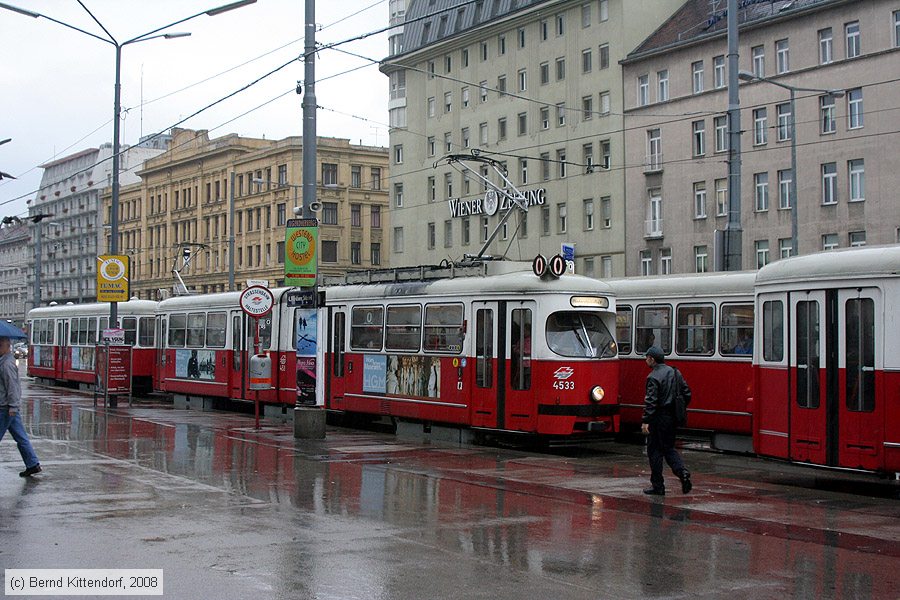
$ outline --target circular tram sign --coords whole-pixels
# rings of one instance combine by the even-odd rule
[[[268,288],[261,286],[250,286],[243,291],[240,296],[240,304],[243,311],[249,316],[255,318],[259,318],[264,316],[271,312],[274,304],[274,296]]]

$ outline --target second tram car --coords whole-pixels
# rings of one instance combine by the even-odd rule
[[[464,425],[484,429],[562,436],[590,432],[612,432],[618,429],[618,363],[614,338],[615,306],[611,288],[600,281],[575,275],[545,281],[516,263],[488,263],[469,268],[392,270],[366,282],[326,287],[327,350],[325,357],[325,407],[331,410],[379,415],[428,422]],[[478,274],[460,275],[466,269],[477,269]]]
[[[620,359],[620,390],[622,422],[632,427],[639,427],[644,401],[644,384],[648,371],[643,355],[652,344],[660,347],[666,355],[666,363],[680,370],[691,386],[693,397],[688,414],[687,428],[712,431],[714,445],[723,449],[751,451],[753,382],[752,373],[753,329],[754,316],[753,293],[755,272],[740,272],[631,278],[608,281],[616,295],[617,329],[616,333]]]
[[[900,382],[900,245],[830,251],[779,261],[761,268],[756,277],[756,313],[754,447],[758,454],[825,466],[892,472],[900,472]]]
[[[108,328],[109,316],[109,303],[92,303],[76,305],[71,304],[42,307],[29,311],[27,319],[30,336],[31,349],[29,353],[27,373],[31,376],[57,382],[93,386],[95,382],[96,349],[101,340],[102,331]],[[137,390],[150,391],[156,348],[154,324],[157,303],[149,300],[132,299],[118,304],[118,313],[121,325],[125,332],[125,344],[133,347],[132,362],[133,387]]]

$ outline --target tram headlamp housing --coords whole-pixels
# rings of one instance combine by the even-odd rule
[[[573,296],[570,300],[571,306],[576,307],[601,308],[609,308],[609,301],[607,297],[591,296]]]
[[[602,401],[605,395],[605,391],[601,386],[597,385],[592,388],[590,394],[590,400],[596,403],[598,403]]]

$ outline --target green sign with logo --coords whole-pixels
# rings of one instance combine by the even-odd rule
[[[285,283],[289,286],[310,287],[316,285],[317,267],[317,253],[318,219],[291,219],[287,221],[285,251]]]

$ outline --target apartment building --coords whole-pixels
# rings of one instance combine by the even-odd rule
[[[900,6],[896,1],[788,0],[740,3],[740,70],[748,73],[740,84],[742,170],[741,183],[742,267],[751,270],[792,253],[791,211],[796,207],[799,254],[841,247],[900,242],[900,207],[895,191],[900,185],[900,173],[894,153],[884,150],[896,146],[900,64]],[[718,232],[725,228],[728,212],[727,45],[724,1],[690,0],[623,61],[626,127],[626,274],[644,275],[714,270]],[[796,151],[796,173],[792,167],[791,147]],[[792,110],[790,87],[795,89]]]
[[[0,227],[0,320],[9,320],[21,327],[24,323],[26,291],[26,268],[28,260],[28,246],[29,234],[27,225],[20,222],[3,223]]]

